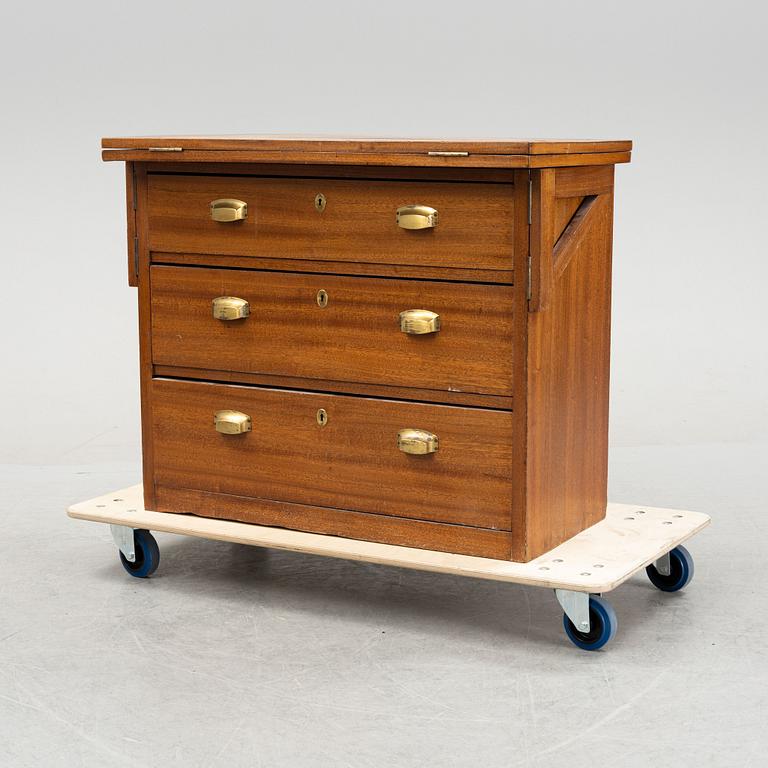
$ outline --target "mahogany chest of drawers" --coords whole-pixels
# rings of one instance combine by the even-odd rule
[[[195,514],[415,547],[519,561],[529,561],[603,518],[606,505],[613,166],[630,160],[631,142],[492,141],[250,137],[105,138],[103,158],[126,164],[129,283],[138,286],[145,507],[158,511]]]

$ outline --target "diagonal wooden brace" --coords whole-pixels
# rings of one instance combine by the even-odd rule
[[[529,235],[530,281],[529,312],[535,312],[547,309],[557,282],[577,252],[585,236],[598,216],[601,205],[608,204],[609,195],[603,194],[612,190],[612,169],[599,170],[599,176],[592,171],[592,175],[580,179],[575,173],[584,169],[556,169],[552,168],[533,172],[530,179],[530,224]],[[583,198],[566,227],[555,242],[556,201],[560,198],[579,198]]]

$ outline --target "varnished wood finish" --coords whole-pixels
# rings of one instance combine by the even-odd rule
[[[137,197],[134,164],[129,162],[125,166],[126,190],[126,216],[128,283],[131,287],[138,287],[138,258],[136,216],[136,203]]]
[[[531,156],[528,166],[530,168],[557,168],[573,166],[597,166],[601,165],[608,166],[629,162],[631,158],[631,152],[605,152],[607,153],[553,155]]]
[[[145,503],[147,507],[495,558],[529,561],[602,518],[606,504],[608,373],[613,164],[629,160],[629,143],[522,142],[518,147],[479,143],[464,157],[430,157],[419,143],[341,146],[262,140],[219,149],[193,139],[180,153],[151,152],[149,139],[122,145],[105,142],[107,157],[127,159],[128,241],[138,240],[138,273],[128,278],[138,283]],[[411,340],[397,331],[396,314],[405,299],[452,319],[462,317],[461,333]],[[419,423],[401,424],[439,433],[440,451],[432,456],[408,456],[393,448],[392,419],[418,413]],[[209,316],[212,287],[216,294],[255,291],[263,303],[252,302],[253,316],[228,328]],[[258,408],[252,431],[240,437],[242,451],[213,429],[213,410]],[[441,221],[434,231],[403,232],[393,222],[396,205],[419,202],[437,207]],[[207,206],[215,197],[240,197],[259,190],[243,225],[213,225]],[[322,286],[332,297],[327,309],[305,302]],[[431,192],[432,201],[410,196],[395,203],[391,190]],[[334,412],[325,428],[315,421],[318,406]],[[317,213],[312,202],[319,191],[329,200],[325,212]],[[491,219],[476,214],[476,201],[490,202]],[[331,205],[337,199],[351,204],[342,217]],[[265,430],[281,438],[267,452]],[[418,384],[428,370],[438,373],[425,388]],[[264,209],[264,189],[280,191]],[[490,318],[498,339],[481,334]],[[468,318],[480,315],[479,326],[470,333]],[[386,209],[386,229],[379,229],[378,213]],[[436,151],[456,149],[448,141],[432,147]]]
[[[560,239],[561,245],[557,253],[542,253],[552,267],[548,307],[528,314],[527,448],[526,559],[536,557],[603,518],[607,502],[608,399],[610,334],[610,290],[612,223],[612,193],[607,192],[594,198],[585,211],[582,207]],[[553,206],[554,196],[542,202],[542,206]],[[576,234],[567,234],[571,226]]]
[[[136,192],[136,235],[138,239],[138,313],[139,335],[139,360],[141,407],[142,453],[142,467],[145,504],[151,509],[155,503],[154,482],[154,453],[153,449],[151,385],[153,373],[151,338],[150,254],[148,245],[147,175],[145,166],[138,164],[135,168],[134,180]]]
[[[561,168],[556,171],[555,178],[555,198],[562,198],[583,197],[589,195],[597,195],[612,192],[614,183],[614,169],[612,165],[583,168]]]
[[[176,163],[243,163],[254,164],[285,163],[308,164],[315,166],[390,166],[433,169],[448,168],[483,169],[511,169],[530,166],[531,158],[525,155],[500,155],[478,154],[463,156],[433,156],[426,153],[361,153],[351,152],[287,150],[278,153],[270,150],[198,150],[192,149],[171,153],[150,151],[142,149],[104,150],[101,157],[105,161],[130,161],[146,163],[166,162],[171,154]],[[569,155],[545,156],[556,164]],[[580,157],[602,158],[600,153]],[[626,152],[626,159],[628,163],[630,153]]]
[[[596,154],[614,154],[632,151],[632,141],[626,140],[611,141],[601,140],[530,140],[527,152],[531,155],[550,155],[554,156]]]
[[[553,225],[553,230],[549,242],[556,244],[585,198],[583,197],[568,197],[566,198],[555,199],[554,206],[554,214],[551,218]]]
[[[221,176],[226,175],[265,176],[270,177],[337,178],[363,179],[368,181],[381,180],[418,180],[493,183],[511,183],[516,170],[505,168],[459,168],[448,165],[429,167],[420,167],[389,165],[358,165],[330,164],[324,165],[299,163],[293,164],[282,162],[259,163],[205,162],[163,162],[152,162],[149,167],[152,173],[203,175]]]
[[[149,178],[149,242],[152,251],[204,253],[303,259],[499,270],[512,268],[513,186],[422,182],[382,182],[374,184],[343,180],[287,179],[238,177],[195,177],[152,174]],[[439,223],[434,229],[404,230],[396,225],[396,209],[408,204],[424,204],[439,210]],[[211,220],[209,203],[217,198],[235,198],[248,204],[246,220],[225,224]],[[316,211],[314,200],[321,192],[328,202],[323,212]]]
[[[311,163],[317,165],[370,165],[436,168],[498,168],[588,166],[629,162],[632,144],[628,141],[580,141],[437,139],[387,139],[350,137],[274,136],[243,136],[239,137],[131,137],[102,139],[103,159],[146,162],[212,162]]]
[[[167,161],[169,154],[173,154],[176,162],[209,163],[213,162],[270,163],[304,163],[316,165],[389,165],[419,168],[486,168],[490,169],[606,165],[629,162],[632,156],[629,151],[582,154],[568,154],[529,156],[525,155],[487,154],[482,153],[454,156],[433,156],[426,153],[359,153],[351,152],[288,150],[279,153],[269,150],[187,150],[172,153],[147,151],[142,149],[104,150],[101,157],[106,161],[130,161],[150,163]]]
[[[152,383],[155,488],[177,488],[487,528],[509,530],[511,518],[510,478],[513,452],[510,414],[506,412],[313,393],[155,379]],[[439,451],[428,455],[408,455],[397,449],[397,431],[408,428],[425,430],[439,436]],[[214,429],[213,414],[221,409],[247,413],[252,419],[252,431],[238,435],[222,435]],[[321,407],[327,412],[327,423],[320,427],[315,416]]]
[[[598,168],[545,169],[531,174],[531,219],[530,236],[531,284],[529,309],[534,312],[547,309],[554,287],[555,275],[554,267],[555,255],[555,246],[574,217],[581,218],[596,197],[602,194],[612,194],[613,184],[613,168],[606,170]],[[558,255],[562,260],[563,248]],[[579,226],[580,233],[585,227]]]
[[[158,491],[155,509],[160,512],[184,512],[209,517],[298,530],[430,550],[509,560],[511,536],[510,532],[366,513],[308,505],[303,505],[200,491],[160,487]]]
[[[512,493],[512,521],[511,560],[528,561],[526,529],[528,524],[526,511],[527,475],[527,458],[525,448],[527,433],[527,352],[528,312],[517,311],[514,316],[514,333],[512,353],[513,383],[513,466],[510,481]],[[515,171],[514,181],[515,193],[515,219],[513,247],[518,264],[524,264],[529,251],[530,227],[528,223],[529,211],[529,170]],[[515,306],[519,308],[526,307],[529,285],[527,274],[525,279],[518,279],[513,287]]]
[[[554,242],[553,238],[556,216],[554,190],[555,192],[555,169],[545,169],[533,174],[531,180],[531,217],[529,253],[530,257],[530,292],[529,309],[534,312],[544,310],[548,305],[552,288],[552,250]]]
[[[229,150],[258,149],[277,153],[293,150],[339,152],[357,152],[366,154],[407,152],[424,153],[431,151],[459,151],[482,154],[553,155],[631,151],[632,141],[512,139],[435,138],[359,137],[324,135],[287,135],[283,135],[111,137],[102,139],[102,148],[121,149],[175,148],[225,151]]]
[[[304,378],[312,389],[312,378],[415,388],[418,399],[430,399],[427,389],[512,396],[512,334],[513,312],[512,288],[501,286],[328,276],[237,270],[193,269],[156,265],[151,271],[153,362],[157,365],[190,367]],[[423,335],[409,335],[400,330],[399,313],[418,308],[433,311],[440,316],[441,330]],[[236,296],[249,302],[251,316],[235,321],[219,321],[212,316],[211,299],[221,296]],[[326,290],[329,302],[323,308],[317,305],[317,291]]]
[[[257,374],[236,371],[176,366],[154,365],[154,377],[198,380],[220,383],[245,384],[272,388],[306,390],[310,382],[313,391],[331,394],[350,394],[394,400],[419,401],[433,404],[460,405],[500,410],[513,410],[513,400],[511,396],[484,395],[467,392],[458,392],[435,390],[417,390],[410,388],[335,380],[300,378],[281,375]]]
[[[338,261],[284,258],[280,259],[249,256],[236,256],[216,254],[199,254],[152,252],[150,257],[153,264],[169,264],[216,267],[319,274],[351,275],[460,282],[477,282],[499,284],[513,284],[514,270],[458,269],[409,265],[345,262]],[[522,230],[527,242],[527,226]]]
[[[567,226],[556,239],[553,251],[553,281],[557,281],[566,270],[572,258],[578,253],[581,239],[588,236],[593,220],[598,218],[597,209],[595,205],[598,196],[591,195],[582,199],[578,207],[574,212]]]

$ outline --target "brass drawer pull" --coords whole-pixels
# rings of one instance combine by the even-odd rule
[[[252,422],[250,416],[242,412],[230,410],[219,410],[214,415],[214,424],[217,432],[228,435],[246,433],[251,431]]]
[[[396,215],[396,222],[399,227],[408,230],[415,230],[433,228],[437,226],[438,222],[438,211],[431,207],[424,205],[406,205],[398,208]]]
[[[222,296],[212,299],[212,314],[215,319],[227,321],[240,319],[248,317],[250,313],[249,302],[241,298],[230,296]]]
[[[397,448],[405,454],[422,455],[434,453],[438,450],[439,442],[437,435],[424,430],[408,428],[408,429],[399,430],[397,438]]]
[[[441,327],[440,315],[432,311],[420,309],[413,309],[401,312],[399,316],[400,330],[404,333],[414,335],[428,334],[440,331]]]
[[[210,210],[211,218],[215,221],[224,223],[244,220],[247,216],[247,203],[237,199],[215,199],[210,204]]]

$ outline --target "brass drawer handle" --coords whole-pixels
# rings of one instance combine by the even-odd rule
[[[211,217],[214,221],[223,223],[244,220],[247,216],[247,203],[237,199],[215,199],[210,204],[210,211]]]
[[[214,424],[217,432],[228,435],[246,433],[251,431],[252,422],[250,416],[242,412],[231,410],[219,410],[214,415]]]
[[[404,333],[414,335],[428,334],[440,331],[441,327],[440,315],[432,311],[420,309],[413,309],[401,312],[399,316],[400,330]]]
[[[215,319],[226,321],[241,319],[248,317],[250,313],[249,302],[241,298],[230,296],[222,296],[212,299],[212,314]]]
[[[399,227],[408,230],[415,230],[433,228],[437,226],[438,222],[438,211],[431,207],[424,205],[406,205],[398,208],[396,214],[396,222]]]
[[[436,452],[439,447],[439,440],[437,435],[424,430],[410,428],[399,430],[397,438],[397,446],[399,450],[406,454],[419,455],[431,454]]]

